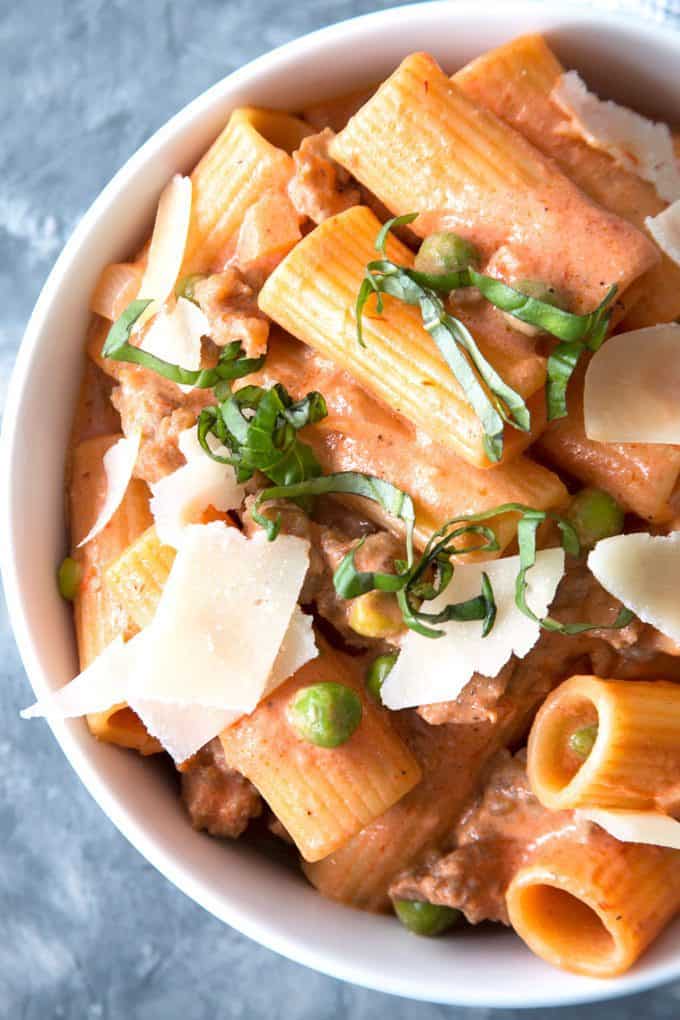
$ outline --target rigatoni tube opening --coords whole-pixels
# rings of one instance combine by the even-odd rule
[[[550,840],[515,874],[505,895],[510,923],[533,952],[549,963],[577,973],[603,978],[621,974],[631,966],[675,914],[680,903],[680,853],[662,848],[621,843],[601,832],[599,837],[584,842],[567,837]]]
[[[507,900],[511,922],[523,939],[538,956],[560,967],[597,976],[605,976],[618,971],[628,965],[621,947],[603,919],[592,906],[569,891],[552,884],[532,878],[530,872],[526,875],[520,874],[508,891]]]
[[[650,811],[664,790],[675,782],[680,764],[680,687],[664,681],[612,681],[590,676],[575,676],[562,684],[546,699],[533,724],[528,743],[528,772],[531,786],[541,803],[554,811],[585,806]]]

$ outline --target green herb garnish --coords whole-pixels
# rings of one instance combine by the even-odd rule
[[[140,299],[130,303],[116,322],[112,325],[102,349],[102,356],[109,359],[140,365],[176,383],[202,389],[214,387],[221,382],[228,382],[258,371],[264,363],[264,356],[256,358],[246,358],[239,340],[228,344],[221,350],[217,365],[208,369],[190,370],[168,362],[131,344],[129,340],[132,328],[151,302]]]
[[[218,386],[216,392],[218,398],[225,396],[217,405],[204,408],[198,417],[198,438],[203,449],[213,459],[233,466],[239,482],[248,481],[257,470],[290,493],[294,485],[321,476],[321,467],[311,447],[298,438],[299,430],[324,418],[327,413],[326,402],[320,393],[314,391],[295,402],[281,383],[267,389],[253,385],[245,386],[233,394],[226,386],[226,393]],[[252,515],[273,540],[278,533],[280,519],[273,521],[258,512],[259,499]],[[211,434],[229,451],[226,456],[213,450],[207,440]],[[310,504],[299,498],[300,505],[308,509]]]
[[[371,294],[376,293],[378,313],[383,312],[382,295],[388,294],[420,309],[424,327],[431,335],[482,425],[484,432],[484,448],[490,461],[499,462],[503,451],[503,433],[505,423],[525,432],[530,430],[530,414],[521,395],[508,386],[483,355],[466,326],[447,312],[441,299],[433,289],[419,281],[418,277],[430,279],[426,274],[418,274],[384,258],[368,264],[356,301],[357,337],[363,346],[362,320],[364,308]],[[376,240],[376,249],[384,255],[387,235],[392,228],[413,221],[415,213],[389,220],[382,228]],[[458,277],[459,273],[445,275]]]
[[[443,531],[433,535],[423,556],[416,563],[413,549],[414,507],[410,496],[395,486],[379,478],[358,472],[343,472],[337,474],[312,478],[298,484],[265,489],[258,496],[255,511],[266,501],[284,498],[297,500],[326,494],[350,494],[364,497],[376,502],[388,513],[404,522],[406,530],[406,560],[395,562],[396,573],[359,571],[354,560],[363,540],[346,554],[334,575],[334,587],[339,597],[350,599],[374,590],[396,593],[405,623],[409,628],[427,636],[438,637],[444,634],[426,625],[454,619],[465,620],[478,619],[484,621],[484,634],[488,633],[495,618],[495,603],[488,578],[484,579],[481,595],[461,603],[453,604],[438,614],[421,613],[415,602],[425,598],[433,598],[447,588],[453,574],[450,556],[471,549],[456,547],[455,542],[463,533],[472,533],[485,539],[473,549],[499,549],[492,530],[473,523],[444,536]],[[435,579],[424,581],[424,575],[431,564],[437,569]]]
[[[378,295],[378,312],[382,311],[382,294],[386,293],[410,304],[420,306],[424,326],[432,335],[449,366],[461,385],[485,431],[485,448],[490,460],[497,461],[503,454],[503,422],[522,431],[530,429],[529,412],[521,396],[508,386],[483,356],[465,325],[447,312],[439,295],[467,287],[476,287],[491,304],[514,317],[549,333],[561,341],[548,359],[546,395],[549,421],[566,415],[566,387],[583,350],[597,351],[604,339],[609,325],[608,310],[618,289],[614,284],[595,311],[582,315],[573,314],[551,303],[529,295],[477,270],[472,263],[452,272],[426,273],[400,266],[384,258],[368,264],[359,292],[356,305],[358,339],[363,345],[362,324],[363,309],[372,292]],[[393,227],[409,224],[417,217],[415,213],[393,218],[383,225],[376,239],[375,249],[384,255],[387,235]],[[451,349],[459,346],[466,352],[476,371],[476,376],[461,351]],[[484,383],[494,399],[489,398],[480,381]]]

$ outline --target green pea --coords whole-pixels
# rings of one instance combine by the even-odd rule
[[[71,557],[66,557],[59,566],[57,575],[59,591],[63,598],[69,601],[73,601],[77,595],[82,575],[82,569],[79,563]]]
[[[323,748],[334,748],[343,744],[350,738],[360,724],[362,716],[362,702],[355,690],[336,682],[322,682],[299,689],[288,705],[288,720],[301,738]]]
[[[605,491],[594,488],[585,488],[574,496],[567,511],[566,516],[576,531],[583,550],[591,549],[599,540],[622,533],[624,521],[624,512],[617,502]]]
[[[567,310],[567,301],[564,295],[554,288],[539,280],[526,279],[522,279],[512,283],[513,288],[528,297],[538,300],[555,307]]]
[[[368,691],[378,704],[382,704],[381,691],[382,687],[385,680],[391,671],[398,657],[398,652],[381,655],[375,658],[370,664],[367,669],[365,679],[365,684]]]
[[[592,750],[596,740],[598,732],[598,728],[597,723],[579,728],[572,732],[569,738],[568,743],[570,750],[581,758],[587,758]]]
[[[453,232],[440,232],[429,235],[422,243],[415,260],[415,269],[420,272],[431,274],[440,274],[454,272],[470,267],[477,268],[481,261],[481,255],[476,246]]]
[[[195,273],[186,276],[179,279],[175,286],[174,292],[177,299],[184,298],[196,304],[197,303],[194,290],[196,284],[206,278],[207,274],[203,273]]]
[[[423,936],[435,936],[444,932],[460,922],[462,918],[461,912],[455,909],[422,901],[398,899],[393,902],[396,915],[404,926],[412,933]]]

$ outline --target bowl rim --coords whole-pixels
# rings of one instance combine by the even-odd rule
[[[123,198],[129,181],[150,157],[174,137],[182,134],[199,114],[219,103],[224,94],[255,83],[264,71],[275,72],[277,65],[306,58],[311,50],[343,36],[345,43],[371,26],[377,31],[387,21],[427,20],[443,14],[449,24],[468,18],[494,19],[495,14],[510,17],[504,0],[487,0],[482,16],[476,0],[430,0],[424,3],[411,3],[352,17],[306,34],[265,53],[222,78],[184,106],[148,138],[121,167],[95,199],[70,236],[45,281],[23,335],[10,378],[0,438],[0,535],[8,537],[0,543],[0,568],[11,626],[27,677],[36,692],[50,688],[28,625],[29,615],[23,599],[14,542],[16,531],[13,509],[13,471],[21,446],[20,412],[36,348],[65,275],[78,252],[106,209]],[[324,974],[378,991],[422,1001],[491,1008],[529,1008],[581,1004],[622,997],[654,988],[680,977],[680,949],[676,960],[653,967],[648,973],[626,975],[615,982],[596,982],[556,999],[547,992],[528,1003],[503,996],[490,987],[484,1000],[463,995],[435,996],[403,979],[383,977],[360,962],[346,963],[336,958],[333,951],[312,944],[297,934],[259,920],[233,904],[227,906],[161,846],[131,816],[92,763],[86,759],[66,722],[49,720],[50,728],[76,774],[117,829],[166,879],[218,919],[272,951]],[[633,14],[604,8],[596,11],[577,5],[565,12],[558,0],[516,0],[512,12],[518,15],[538,7],[549,16],[560,15],[564,27],[577,24],[581,28],[623,27],[634,30],[640,43],[653,45],[671,36],[680,54],[680,33],[672,25],[656,23]]]

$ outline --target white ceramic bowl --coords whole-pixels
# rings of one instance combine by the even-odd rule
[[[245,103],[295,109],[312,99],[341,94],[388,74],[408,51],[429,50],[451,71],[483,51],[525,31],[545,30],[565,62],[582,70],[596,89],[673,121],[680,109],[680,37],[666,27],[654,27],[613,14],[563,8],[562,3],[498,3],[461,1],[408,6],[345,22],[291,43],[251,63],[199,97],[152,137],[114,178],[82,220],[51,273],[28,325],[10,386],[3,431],[0,528],[3,575],[12,622],[25,667],[38,697],[67,681],[74,674],[75,658],[70,612],[57,594],[53,569],[63,553],[62,466],[81,365],[89,295],[102,266],[130,254],[151,225],[158,193],[173,171],[188,171],[216,135],[234,106]],[[324,901],[301,879],[237,844],[226,846],[192,830],[164,774],[149,762],[93,741],[82,721],[53,724],[53,732],[77,773],[108,816],[139,851],[174,884],[216,916],[267,947],[328,974],[369,987],[418,999],[478,1006],[544,1006],[589,1001],[635,992],[680,976],[680,926],[669,930],[631,973],[616,981],[600,982],[555,971],[538,961],[513,934],[475,933],[442,941],[411,938],[392,918],[370,916]],[[27,420],[39,424],[26,431]]]

